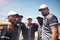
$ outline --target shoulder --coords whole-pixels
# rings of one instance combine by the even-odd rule
[[[33,23],[34,26],[38,26],[38,24],[37,23]]]
[[[23,24],[25,23],[21,22],[19,23]]]
[[[50,20],[50,19],[54,20],[52,19],[57,19],[57,17],[55,15],[51,14],[49,14],[46,18]]]
[[[22,22],[20,22],[21,27],[22,26],[24,26],[26,25]]]

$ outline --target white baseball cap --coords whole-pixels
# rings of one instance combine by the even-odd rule
[[[18,14],[18,13],[14,11],[10,11],[8,14],[8,16]]]
[[[23,15],[21,14],[18,15],[23,18]]]
[[[38,15],[36,19],[41,18],[43,19],[43,16],[42,15]]]
[[[45,4],[41,4],[40,9],[39,7],[39,11],[42,9],[47,8],[49,7]]]
[[[30,19],[28,18],[32,19],[32,16],[27,16],[27,19]]]

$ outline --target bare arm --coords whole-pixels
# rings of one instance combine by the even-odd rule
[[[11,23],[10,22],[2,21],[1,23],[0,21],[0,26],[10,25]]]
[[[10,25],[7,25],[7,31],[10,33],[12,33],[14,28],[13,29],[13,25],[12,24],[8,24]]]
[[[51,27],[52,35],[51,40],[58,40],[58,26],[53,26]]]
[[[2,21],[1,23],[0,21],[0,25],[1,27],[6,26],[7,27],[7,31],[10,33],[12,33],[13,29],[13,26],[11,22],[6,21]]]

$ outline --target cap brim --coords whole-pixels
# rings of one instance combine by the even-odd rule
[[[32,18],[28,18],[27,20],[31,20],[30,19],[32,20]]]
[[[18,14],[16,14],[16,17],[20,17],[23,18],[23,16]]]
[[[44,9],[43,7],[43,9],[39,9],[38,11],[40,11]]]
[[[44,7],[46,8],[42,8],[37,11],[39,11],[43,10],[47,8],[48,10],[48,7]]]
[[[37,10],[40,11],[41,11],[41,9]]]
[[[20,15],[21,18],[24,18],[22,17],[24,16]]]
[[[35,19],[42,19],[44,18],[38,17]]]

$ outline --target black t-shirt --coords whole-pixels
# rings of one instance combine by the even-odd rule
[[[18,40],[19,34],[20,36],[20,32],[23,26],[24,27],[25,26],[24,23],[21,22],[17,24],[13,24],[14,29],[12,33],[11,34],[7,31],[7,27],[3,27],[2,31],[1,32],[1,36],[5,36],[11,38],[8,40]]]
[[[27,26],[23,26],[22,29],[23,40],[34,40],[35,31],[39,30],[38,29],[38,25],[37,25],[34,23],[32,23],[29,27],[29,29]]]

